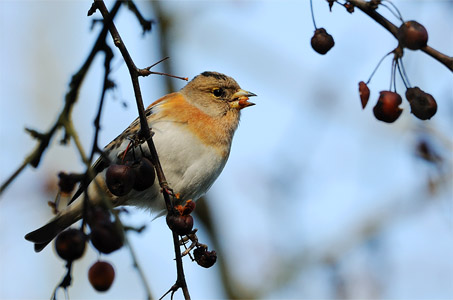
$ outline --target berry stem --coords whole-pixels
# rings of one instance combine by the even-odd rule
[[[368,80],[366,83],[366,84],[370,84],[369,83],[377,70],[385,58],[390,55],[393,51],[392,51],[388,53],[382,57],[373,71]]]
[[[310,5],[311,13],[313,24],[315,28],[316,31],[317,28],[314,15],[313,5],[312,0],[310,0]]]
[[[382,3],[380,4],[389,10],[392,14],[393,15],[397,18],[402,22],[404,22],[404,21],[400,12],[396,6],[394,5],[392,1],[387,0],[386,2],[388,2],[392,7],[395,11],[394,11],[388,6]]]
[[[390,86],[389,90],[392,91],[392,84],[393,86],[393,91],[396,92],[396,71],[397,59],[393,59],[392,62],[391,73]]]
[[[406,89],[408,88],[408,83],[407,83],[405,78],[404,77],[400,66],[400,62],[397,61],[396,63],[398,70],[399,73],[404,85],[405,85]]]
[[[403,62],[401,57],[399,60],[399,64],[401,68],[400,73],[400,75],[402,70],[402,75],[401,75],[404,81],[407,83],[406,88],[410,87],[411,85],[409,81],[409,79],[405,70],[405,68]]]

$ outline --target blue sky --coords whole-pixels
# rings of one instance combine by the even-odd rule
[[[415,51],[406,51],[404,61],[411,83],[432,94],[438,102],[439,112],[430,122],[420,122],[411,115],[407,102],[403,103],[403,116],[390,126],[374,119],[372,109],[380,90],[389,89],[391,60],[387,59],[372,80],[370,105],[362,112],[357,89],[358,81],[367,79],[381,57],[396,46],[396,41],[385,31],[359,11],[350,15],[337,5],[330,14],[325,1],[314,1],[318,27],[326,28],[334,37],[336,45],[327,55],[321,56],[312,50],[309,43],[313,30],[308,1],[165,1],[163,9],[175,18],[170,34],[172,66],[175,74],[191,78],[206,70],[215,70],[234,77],[243,88],[257,94],[256,106],[244,110],[228,164],[208,195],[219,230],[222,252],[239,291],[244,294],[252,292],[264,299],[334,298],[339,296],[338,279],[352,298],[434,299],[453,298],[453,208],[452,175],[453,80],[451,72],[428,56]],[[46,131],[59,112],[69,79],[85,58],[99,30],[90,31],[91,19],[86,17],[90,1],[10,1],[0,0],[0,100],[0,137],[3,141],[0,162],[0,181],[4,181],[36,144],[24,131],[24,126]],[[46,222],[52,215],[45,203],[54,197],[43,189],[59,171],[81,171],[83,167],[73,147],[60,147],[56,139],[37,170],[27,169],[0,198],[0,299],[47,299],[65,271],[62,263],[49,248],[37,255],[30,244],[23,239],[24,234]],[[159,297],[174,281],[171,237],[162,217],[154,221],[146,212],[133,210],[125,219],[128,224],[149,225],[143,235],[129,234],[155,296]],[[98,255],[91,249],[76,266],[74,285],[70,290],[71,298],[124,299],[143,298],[143,291],[127,251],[123,250],[102,258],[113,262],[117,271],[116,282],[107,294],[98,294],[90,287],[85,274]],[[453,54],[452,19],[453,1],[395,1],[405,19],[414,19],[425,25],[429,33],[429,44],[445,53]],[[132,89],[125,66],[116,51],[113,78],[119,88],[108,99],[102,121],[101,144],[107,144],[136,117]],[[74,114],[74,120],[86,150],[90,148],[93,130],[92,122],[99,98],[102,75],[102,59],[98,58],[83,86]],[[124,9],[117,18],[118,28],[137,65],[145,67],[160,59],[156,33],[143,37],[134,17]],[[414,143],[423,131],[433,132],[433,142],[445,159],[445,181],[433,195],[427,191],[427,177],[436,178],[436,171],[413,156]],[[189,287],[193,298],[225,298],[217,267],[205,270],[185,259]],[[163,78],[156,76],[141,79],[145,106],[164,94]],[[153,17],[153,12],[145,1],[136,3],[146,17]],[[402,83],[398,81],[398,92],[405,93]],[[178,89],[185,84],[181,81],[174,81]],[[394,23],[398,21],[383,10]],[[207,241],[200,227],[200,237]]]

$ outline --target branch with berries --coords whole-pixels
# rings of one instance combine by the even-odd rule
[[[437,103],[433,96],[416,86],[411,86],[409,79],[404,67],[403,58],[405,49],[415,50],[419,50],[429,55],[453,72],[453,57],[444,54],[429,46],[428,43],[428,33],[425,27],[416,21],[405,21],[397,7],[389,0],[372,0],[368,1],[360,0],[339,1],[335,0],[326,0],[330,10],[334,4],[343,6],[349,13],[353,13],[356,7],[362,11],[391,33],[395,37],[398,42],[397,47],[382,58],[366,83],[363,81],[359,82],[359,93],[363,109],[367,104],[369,99],[370,93],[368,86],[374,74],[384,59],[391,54],[393,55],[390,83],[390,88],[380,92],[380,96],[376,104],[373,109],[374,116],[379,120],[388,123],[396,122],[403,110],[399,107],[402,103],[402,98],[396,91],[396,78],[398,73],[406,89],[405,95],[410,105],[412,114],[419,119],[424,120],[430,119],[437,113]],[[317,28],[315,20],[313,6],[313,0],[310,0],[311,12],[315,29],[315,33],[311,40],[311,44],[313,49],[320,54],[324,55],[335,45],[333,37],[323,28]],[[399,28],[376,10],[380,7],[384,7],[391,14],[401,21]]]
[[[38,142],[36,149],[27,157],[19,168],[0,188],[0,195],[29,164],[36,168],[54,136],[59,129],[63,129],[65,134],[62,143],[74,142],[86,169],[82,174],[59,172],[59,192],[55,202],[48,202],[56,214],[58,211],[60,196],[70,196],[78,183],[79,185],[70,202],[79,197],[83,197],[82,223],[80,228],[69,228],[59,233],[55,240],[55,248],[57,255],[65,261],[66,274],[54,290],[51,298],[56,299],[58,290],[63,289],[66,295],[71,284],[73,263],[84,255],[88,242],[103,256],[116,251],[124,246],[128,247],[135,267],[143,284],[148,300],[153,298],[143,270],[127,237],[126,231],[141,232],[145,227],[133,228],[123,224],[118,216],[126,209],[114,209],[106,193],[94,179],[96,174],[105,169],[105,181],[108,192],[120,198],[132,190],[141,191],[151,187],[157,176],[167,209],[167,223],[173,235],[177,276],[176,281],[162,298],[170,293],[172,297],[177,290],[181,289],[185,299],[190,299],[183,268],[182,257],[188,255],[202,267],[211,267],[216,261],[216,251],[209,251],[206,245],[199,243],[191,214],[195,207],[195,203],[189,200],[185,205],[174,205],[179,196],[167,184],[152,137],[152,133],[147,121],[138,78],[154,74],[188,80],[184,78],[150,70],[166,58],[144,69],[137,68],[119,34],[113,21],[121,6],[126,5],[135,15],[145,33],[151,30],[153,22],[145,19],[132,1],[116,1],[110,12],[102,0],[95,0],[88,12],[89,17],[98,11],[102,14],[103,20],[93,20],[93,25],[103,24],[102,29],[88,57],[80,69],[72,78],[65,99],[65,105],[57,120],[48,132],[41,133],[31,129],[26,129]],[[106,41],[109,32],[114,44],[119,50],[129,70],[138,110],[140,129],[125,151],[121,163],[115,165],[98,145],[98,138],[101,126],[100,121],[107,92],[116,86],[110,78],[113,51]],[[97,54],[104,53],[104,75],[98,108],[94,123],[95,130],[91,150],[88,155],[83,148],[71,119],[72,109],[76,102],[83,81]],[[89,269],[88,278],[95,290],[102,292],[107,291],[114,281],[115,271],[111,263],[99,259]],[[101,196],[101,204],[94,205],[89,199],[88,186],[92,182]],[[48,243],[34,245],[36,251],[41,251]],[[100,163],[92,165],[95,155],[101,155]],[[140,159],[136,158],[135,151],[141,151]],[[150,151],[143,151],[146,146]],[[185,251],[181,253],[181,246]]]
[[[158,63],[143,69],[136,67],[114,23],[110,21],[112,17],[102,0],[95,0],[88,14],[89,16],[99,10],[116,46],[120,51],[129,70],[139,115],[140,129],[136,137],[125,150],[121,164],[109,164],[106,173],[106,185],[110,193],[121,198],[132,190],[143,191],[153,185],[156,174],[162,191],[167,209],[167,223],[172,232],[173,236],[177,274],[176,282],[171,287],[162,297],[170,293],[172,296],[178,289],[182,289],[185,300],[191,298],[186,284],[182,261],[182,257],[188,254],[193,250],[195,260],[200,266],[209,267],[215,263],[216,259],[215,251],[207,251],[207,246],[199,243],[196,234],[196,229],[193,229],[193,219],[190,214],[195,207],[195,203],[189,200],[184,206],[174,206],[174,200],[178,197],[167,184],[152,137],[152,132],[147,122],[138,79],[142,76],[147,76],[152,74],[165,75],[187,80],[188,79],[149,70]],[[82,227],[80,230],[69,229],[58,235],[56,241],[56,247],[62,247],[60,241],[70,232],[84,236],[84,223],[88,224],[91,230],[89,237],[94,247],[101,253],[108,254],[121,248],[127,240],[124,231],[128,229],[119,220],[117,212],[112,209],[112,204],[107,200],[99,207],[93,207],[88,200],[88,194],[83,179],[89,183],[93,177],[82,177],[82,186],[85,186],[84,211]],[[108,262],[99,261],[89,270],[89,279],[95,289],[99,291],[108,290],[114,278],[114,270]],[[66,288],[71,284],[70,276],[72,261],[81,257],[84,251],[74,256],[67,257],[57,248],[57,253],[67,261],[67,274],[58,287]],[[133,259],[143,281],[149,300],[151,295],[142,270],[138,265],[132,248],[130,249]],[[78,175],[70,174],[60,174],[60,187],[66,186],[65,179],[71,182],[77,181]],[[98,123],[105,91],[104,89],[101,99],[98,117],[95,122],[97,131],[99,127]],[[147,157],[142,147],[146,143],[151,154]],[[128,3],[136,15],[141,16],[135,5]],[[135,151],[141,151],[141,157],[138,161],[135,157]],[[75,242],[85,244],[86,240],[76,237]],[[145,31],[144,18],[138,17]],[[188,240],[193,241],[188,249],[186,245]],[[180,246],[187,248],[182,255]],[[98,147],[93,146],[93,151],[100,151]],[[63,248],[68,247],[68,243],[63,243]],[[74,244],[68,248],[77,249]],[[186,235],[187,239],[178,239]],[[109,69],[105,66],[107,75]]]

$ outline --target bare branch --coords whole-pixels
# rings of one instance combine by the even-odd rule
[[[13,180],[24,170],[27,165],[30,165],[35,168],[39,165],[41,158],[51,141],[54,135],[61,127],[65,128],[67,135],[69,127],[64,126],[71,124],[70,117],[73,105],[76,103],[80,87],[98,51],[100,51],[101,46],[105,41],[106,35],[108,31],[108,27],[104,26],[87,58],[81,67],[73,76],[69,85],[69,89],[65,96],[65,104],[57,119],[57,120],[50,130],[43,134],[33,136],[40,141],[33,151],[29,154],[21,165],[0,187],[0,196]],[[120,2],[116,2],[112,9],[111,18],[114,18],[121,4]]]

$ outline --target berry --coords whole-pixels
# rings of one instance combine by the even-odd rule
[[[406,92],[406,97],[410,104],[411,108],[411,112],[418,118],[422,120],[427,120],[434,116],[437,111],[437,104],[435,100],[432,95],[426,93],[417,87],[412,88],[408,88]]]
[[[167,225],[168,225],[171,230],[179,235],[186,235],[192,232],[193,224],[193,217],[190,215],[168,214],[166,218]]]
[[[207,248],[201,247],[199,247],[194,250],[193,255],[194,253],[194,258],[198,265],[203,266],[201,267],[209,268],[214,265],[217,259],[217,256],[215,251],[207,251]]]
[[[96,207],[91,210],[89,216],[88,222],[90,226],[91,231],[90,236],[91,241],[94,247],[99,251],[103,253],[108,254],[122,247],[124,242],[124,234],[121,228],[117,224],[116,222],[111,220],[111,216],[108,211],[100,207]]]
[[[312,38],[311,39],[311,45],[314,50],[320,54],[324,55],[325,54],[335,45],[333,37],[329,34],[328,34],[324,28],[318,28],[320,29],[316,29],[314,34]]]
[[[144,157],[143,156],[140,160],[132,165],[132,168],[135,174],[135,182],[133,186],[133,190],[142,191],[152,186],[154,182],[155,178],[155,172],[154,167],[150,160]]]
[[[81,230],[71,228],[59,233],[55,241],[55,249],[58,255],[63,259],[67,261],[73,261],[83,256],[85,250],[86,238],[84,234]]]
[[[77,180],[76,176],[62,172],[61,171],[58,175],[59,179],[58,184],[59,187],[61,192],[66,194],[70,194],[74,189],[77,182]]]
[[[400,26],[398,30],[397,36],[399,41],[401,45],[408,48],[412,50],[417,50],[422,48],[427,45],[428,38],[428,34],[424,26],[419,23],[415,21],[407,21]]]
[[[368,102],[370,94],[370,91],[366,83],[362,81],[360,81],[359,84],[359,93],[361,101],[362,106],[363,110],[366,106]]]
[[[126,165],[121,165],[113,164],[108,167],[106,174],[106,183],[109,190],[113,195],[119,196],[123,196],[130,192],[134,186],[135,180],[135,174],[130,166]]]
[[[95,290],[102,292],[107,291],[110,287],[114,281],[115,273],[113,266],[109,263],[104,261],[98,261],[93,264],[90,268],[88,272],[88,277],[89,281]]]
[[[403,110],[399,106],[402,102],[401,96],[395,92],[387,91],[381,91],[380,96],[377,103],[373,109],[373,113],[378,120],[389,123],[396,121],[401,114]]]

